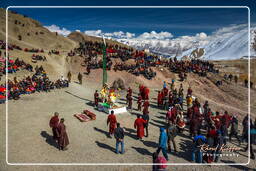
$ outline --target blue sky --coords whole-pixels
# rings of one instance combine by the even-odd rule
[[[34,9],[29,8],[25,9],[12,9],[26,15],[39,21],[45,26],[55,25],[60,27],[62,29],[64,28],[71,31],[78,30],[83,32],[86,30],[102,30],[102,32],[109,33],[121,31],[133,33],[137,36],[143,33],[153,31],[160,32],[162,31],[171,33],[173,37],[178,37],[184,35],[194,35],[198,33],[203,32],[208,35],[221,28],[230,26],[231,25],[246,24],[248,20],[248,12],[246,8],[242,9],[231,9],[226,8],[218,9],[167,9]],[[59,1],[46,0],[42,1],[34,1],[28,0],[24,1],[12,0],[6,0],[1,6],[3,7],[19,5],[101,5],[178,5],[182,6],[186,5],[223,6],[241,6],[239,5],[248,6],[251,8],[251,19],[252,23],[256,22],[255,11],[255,2],[248,0],[199,0],[195,1],[187,0],[158,1],[152,0],[142,1],[135,1],[131,0],[123,1],[104,1],[100,0],[96,1],[69,1],[65,0]]]

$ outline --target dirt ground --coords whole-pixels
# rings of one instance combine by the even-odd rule
[[[137,111],[117,115],[117,119],[125,129],[125,154],[114,154],[115,144],[115,140],[107,137],[108,128],[106,124],[107,114],[97,111],[92,107],[93,93],[96,88],[100,88],[100,85],[93,83],[87,83],[82,86],[73,82],[68,89],[55,90],[49,93],[38,93],[31,95],[22,96],[20,100],[16,101],[9,101],[8,112],[8,162],[11,163],[152,163],[151,155],[157,149],[159,134],[159,127],[164,124],[165,111],[160,110],[156,108],[156,101],[152,99],[156,96],[156,91],[151,90],[150,122],[149,129],[149,137],[140,141],[136,139],[136,133],[133,126]],[[1,104],[1,109],[1,142],[1,162],[0,170],[83,170],[150,170],[152,166],[55,166],[10,166],[6,164],[5,160],[5,105]],[[60,112],[60,117],[64,117],[70,142],[69,149],[63,152],[57,149],[51,138],[52,134],[51,130],[48,125],[49,120],[55,111]],[[177,137],[177,142],[179,150],[178,154],[169,154],[169,163],[191,163],[190,158],[191,140],[186,130],[185,132]],[[255,168],[255,161],[248,166],[168,166],[168,170],[228,170],[235,169],[246,170]],[[72,115],[81,112],[85,109],[89,109],[97,115],[97,120],[85,123],[81,123]],[[237,163],[246,163],[248,154],[242,151],[238,151],[239,157],[223,157],[220,162]],[[125,103],[123,99],[124,93],[119,101],[120,104]],[[246,144],[244,142],[240,147],[244,148]],[[237,145],[236,141],[232,141],[235,143],[230,145]],[[134,101],[134,109],[137,106]],[[137,97],[137,92],[133,94]]]

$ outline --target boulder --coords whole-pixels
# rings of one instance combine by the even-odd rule
[[[125,86],[124,81],[120,78],[119,78],[115,80],[112,84],[111,88],[113,88],[117,90],[118,89],[125,90]]]

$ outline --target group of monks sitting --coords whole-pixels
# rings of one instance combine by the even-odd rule
[[[36,63],[38,61],[46,61],[46,57],[41,55],[37,55],[33,54],[32,57],[32,62]]]
[[[186,73],[191,72],[198,74],[200,76],[207,76],[207,72],[219,73],[217,72],[219,71],[215,69],[213,64],[208,61],[199,60],[199,59],[195,60],[193,59],[189,61],[181,61],[183,60],[178,61],[176,57],[174,59],[170,58],[170,60],[162,59],[155,55],[149,55],[142,51],[136,50],[132,48],[128,48],[116,45],[107,44],[106,50],[107,54],[107,69],[111,71],[112,62],[111,58],[119,58],[124,62],[116,63],[113,68],[116,71],[122,71],[124,70],[133,74],[137,76],[142,75],[147,79],[151,79],[156,76],[156,72],[153,71],[152,67],[163,66],[169,68],[170,71],[177,73],[179,73],[179,76],[182,81],[186,79],[187,75]],[[79,47],[74,49],[67,54],[70,56],[74,56],[75,54],[79,54],[85,58],[83,66],[86,66],[87,68],[94,69],[102,68],[103,64],[102,60],[97,60],[98,55],[102,55],[103,43],[90,41],[86,41],[82,43],[81,42]],[[129,59],[134,59],[136,64],[124,64]]]
[[[180,76],[181,80],[184,80],[186,77],[186,73],[188,73],[192,72],[198,74],[198,75],[203,77],[207,76],[207,72],[218,73],[219,71],[214,68],[214,64],[209,62],[210,61],[205,61],[197,59],[193,59],[185,61],[184,60],[180,60],[178,61],[175,57],[174,59],[170,58],[170,60],[164,64],[165,66],[169,68],[170,71],[181,74],[178,76]],[[184,75],[182,75],[183,72]]]
[[[33,66],[30,64],[26,63],[22,60],[21,59],[20,61],[18,57],[15,61],[11,60],[8,60],[8,73],[16,73],[18,71],[23,69],[27,70],[31,72],[33,72]],[[0,67],[0,73],[6,74],[4,73],[6,73],[6,69],[5,62],[3,62],[3,67]]]
[[[137,76],[142,75],[146,78],[150,80],[156,76],[156,72],[154,72],[151,68],[142,66],[143,65],[135,64],[130,64],[120,63],[116,63],[114,66],[114,71],[123,71],[123,70],[133,74]]]
[[[58,55],[60,54],[60,52],[56,50],[52,50],[48,52],[49,55],[53,54]]]
[[[39,53],[44,53],[44,50],[42,49],[37,49],[33,48],[31,49],[25,48],[24,51],[26,52]]]
[[[28,76],[23,79],[19,81],[18,81],[16,77],[15,76],[13,81],[9,80],[8,81],[8,90],[9,88],[8,95],[8,99],[11,99],[18,100],[22,94],[29,94],[33,93],[37,91],[38,92],[44,91],[45,92],[50,92],[50,90],[52,90],[56,88],[58,89],[61,88],[68,87],[69,85],[68,81],[63,78],[59,79],[54,82],[50,81],[42,67],[38,67],[40,68],[37,68],[35,73],[32,77]]]
[[[17,50],[22,50],[22,48],[20,46],[13,44],[8,43],[8,50],[12,50],[16,49]],[[5,50],[6,48],[6,42],[5,42],[2,40],[0,40],[0,49],[1,49]]]

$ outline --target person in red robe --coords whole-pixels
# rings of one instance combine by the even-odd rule
[[[128,99],[127,97],[128,103],[128,109],[132,110],[132,96],[128,94]]]
[[[219,130],[221,126],[221,118],[222,116],[218,113],[220,112],[216,111],[216,116],[212,116],[212,120],[214,121],[214,124],[217,130]]]
[[[58,125],[58,131],[59,135],[58,142],[59,150],[67,150],[67,145],[69,145],[69,140],[66,130],[66,126],[64,124],[64,118],[61,118],[61,120],[59,124]]]
[[[226,127],[227,128],[229,128],[230,123],[232,118],[233,117],[229,115],[227,111],[225,111],[223,116],[222,116],[221,120]]]
[[[131,88],[129,87],[127,91],[128,95],[132,96],[132,92],[133,92]]]
[[[94,104],[97,108],[99,100],[99,95],[97,89],[94,94]]]
[[[168,96],[168,94],[169,90],[165,87],[166,88],[163,88],[162,92],[163,90],[163,94],[164,96]]]
[[[142,102],[142,98],[141,94],[139,94],[137,103],[138,105],[138,111],[141,111]]]
[[[109,132],[110,136],[112,136],[114,132],[114,130],[116,127],[117,122],[116,117],[114,114],[114,111],[112,110],[110,115],[108,115],[107,121],[107,125],[109,125]]]
[[[141,95],[143,100],[145,100],[144,87],[145,86],[141,85],[139,87],[139,91]]]
[[[49,125],[52,129],[53,134],[53,138],[54,140],[58,140],[59,134],[58,136],[58,131],[59,117],[58,118],[59,114],[58,112],[55,112],[54,115],[50,120]]]
[[[188,95],[192,96],[192,92],[193,92],[190,86],[187,91],[187,97]]]
[[[144,126],[147,122],[146,121],[142,119],[140,115],[137,115],[137,118],[134,123],[134,128],[137,129],[137,135],[138,139],[142,139],[142,138],[144,135]]]
[[[145,114],[149,113],[149,109],[148,111],[149,105],[149,101],[147,100],[145,100],[143,104],[143,108],[144,106],[143,110],[143,114]]]
[[[159,108],[162,104],[162,94],[159,90],[158,92],[157,102]]]
[[[149,98],[149,92],[150,92],[149,88],[145,87],[144,88],[143,92],[144,90],[145,100],[148,100]]]

